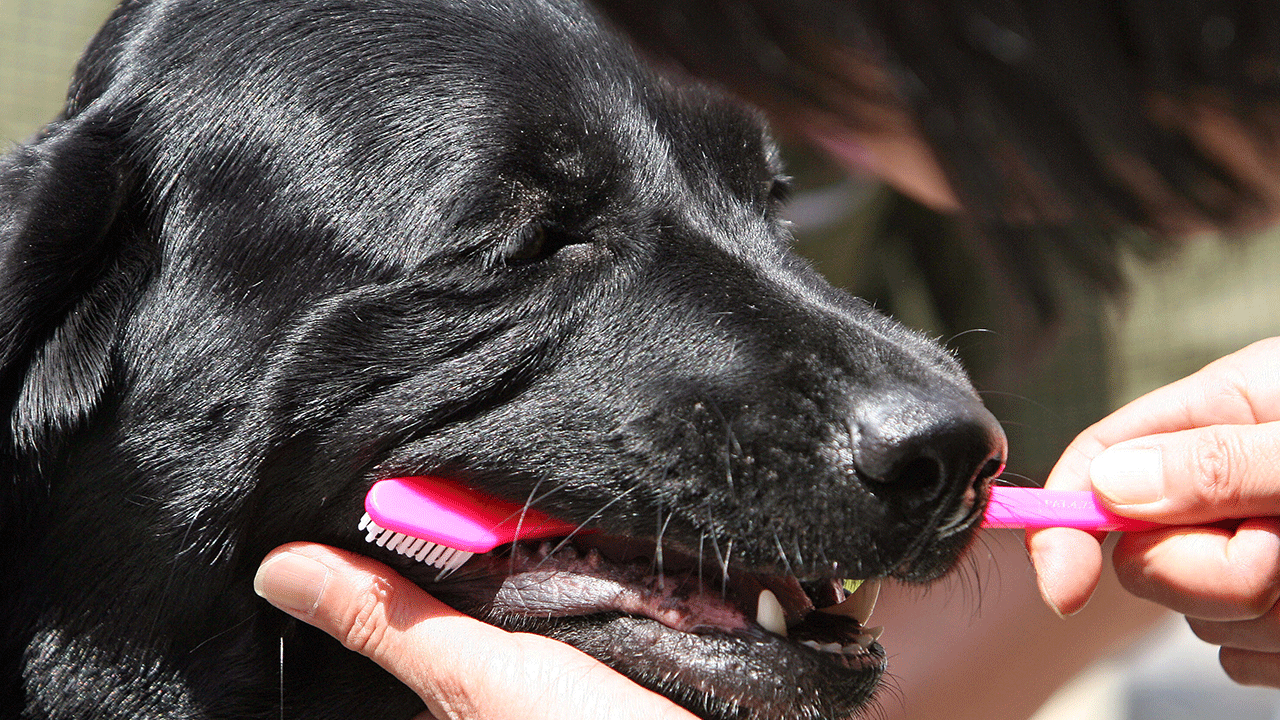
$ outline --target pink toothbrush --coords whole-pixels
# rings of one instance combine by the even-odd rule
[[[579,531],[578,526],[558,520],[532,508],[502,500],[442,479],[426,476],[388,479],[375,483],[365,498],[366,511],[359,524],[369,542],[441,569],[443,575],[454,571],[474,555],[510,542],[569,535]],[[1025,528],[1068,527],[1090,531],[1137,531],[1161,527],[1159,523],[1130,519],[1114,514],[1101,505],[1090,491],[1057,491],[1034,488],[993,486],[982,526],[989,528]]]
[[[1090,531],[1138,531],[1164,527],[1158,523],[1127,518],[1115,514],[1104,507],[1090,491],[1064,491],[1016,487],[997,486],[991,488],[991,495],[982,526],[989,528],[1030,528],[1067,527]]]
[[[365,511],[358,528],[366,533],[367,541],[438,568],[445,574],[457,569],[475,554],[487,552],[501,545],[515,541],[570,535],[578,530],[578,526],[557,520],[535,509],[496,498],[442,479],[431,477],[409,477],[382,480],[374,484],[365,498]]]

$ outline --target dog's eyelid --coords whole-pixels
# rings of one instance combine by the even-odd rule
[[[525,227],[514,237],[504,258],[505,264],[509,266],[518,266],[532,264],[549,259],[565,246],[589,243],[589,238],[571,232],[553,223],[535,223]]]

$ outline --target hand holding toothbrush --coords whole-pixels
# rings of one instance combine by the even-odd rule
[[[578,650],[542,636],[508,632],[453,610],[386,566],[362,556],[312,543],[293,543],[274,550],[260,566],[254,585],[256,592],[283,611],[334,636],[347,647],[370,658],[418,693],[429,709],[414,720],[506,720],[513,717],[531,720],[694,720],[694,716],[664,698],[641,687]]]
[[[1083,432],[1068,448],[1048,478],[1047,487],[1059,490],[1091,490],[1117,515],[1171,525],[1167,528],[1124,534],[1115,548],[1112,560],[1126,590],[1186,615],[1194,632],[1204,640],[1222,646],[1219,660],[1237,683],[1280,686],[1280,502],[1280,337],[1257,343],[1213,363],[1197,373],[1137,399]],[[1028,532],[1028,545],[1045,601],[1060,614],[1069,616],[1084,606],[1099,580],[1102,564],[1100,537],[1077,530],[1054,528]]]

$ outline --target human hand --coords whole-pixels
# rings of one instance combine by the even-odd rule
[[[694,716],[662,697],[643,688],[576,649],[545,637],[522,633],[510,633],[453,610],[389,568],[365,557],[316,544],[294,543],[275,549],[263,562],[253,583],[256,591],[279,609],[334,636],[347,648],[372,659],[416,692],[429,709],[417,719],[504,720],[517,717],[532,720],[694,720]]]
[[[1186,615],[1196,635],[1222,647],[1219,659],[1229,676],[1239,683],[1280,686],[1280,523],[1280,434],[1280,337],[1257,343],[1213,363],[1193,375],[1143,396],[1084,431],[1067,449],[1045,484],[1056,489],[1091,489],[1117,514],[1169,524],[1173,527],[1121,536],[1112,559],[1122,585],[1130,592]],[[1028,532],[1028,546],[1044,600],[1061,615],[1073,614],[1085,605],[1099,579],[1102,565],[1101,537],[1074,530],[1057,528]]]

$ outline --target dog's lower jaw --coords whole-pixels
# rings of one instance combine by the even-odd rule
[[[596,615],[553,621],[528,618],[515,624],[516,629],[543,634],[574,646],[629,676],[632,680],[669,698],[707,720],[844,720],[856,717],[873,697],[885,668],[884,650],[875,644],[858,667],[849,667],[818,650],[797,645],[780,636],[761,632],[746,634],[678,632],[650,619],[626,615]]]
[[[510,555],[478,556],[454,576],[438,584],[425,583],[433,594],[458,608],[508,630],[539,633],[572,645],[709,720],[745,719],[760,720],[853,718],[871,700],[885,667],[885,652],[854,618],[815,611],[815,604],[825,607],[843,598],[830,582],[803,585],[791,576],[760,575],[732,567],[724,576],[706,577],[684,559],[669,559],[669,572],[656,573],[648,560],[619,561],[604,559],[596,549],[579,550],[567,545],[552,556],[544,543],[540,550],[514,545]],[[767,590],[790,628],[779,627],[763,618],[758,603]]]

